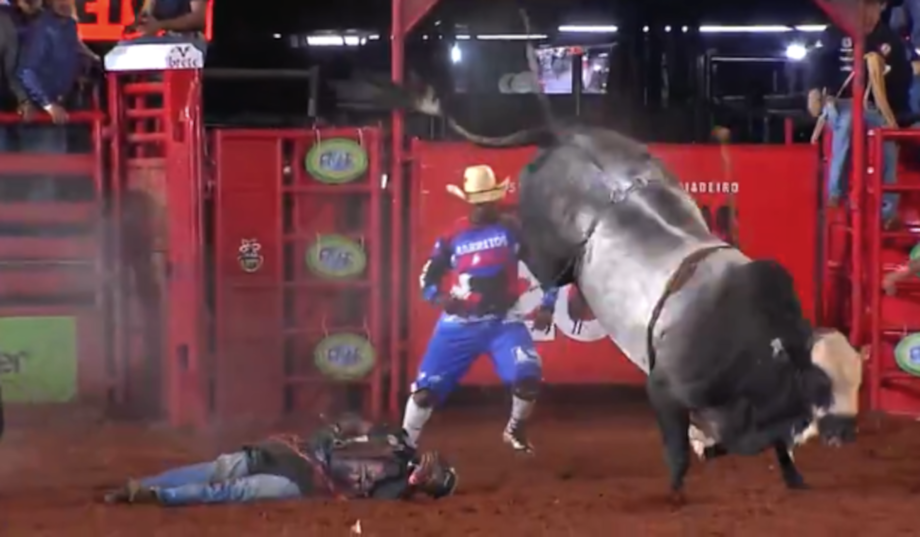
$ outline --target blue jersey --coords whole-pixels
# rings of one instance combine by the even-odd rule
[[[503,222],[479,226],[471,223],[467,218],[463,218],[437,240],[432,253],[423,269],[420,281],[424,299],[434,301],[440,294],[448,294],[463,303],[462,317],[504,318],[523,293],[528,290],[526,282],[522,282],[518,267],[523,254],[522,245],[515,229]],[[557,296],[557,288],[546,289],[541,306],[552,310]]]

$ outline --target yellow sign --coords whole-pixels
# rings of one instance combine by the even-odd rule
[[[10,317],[0,318],[0,383],[4,400],[8,402],[31,403],[68,402],[77,395],[77,375],[76,322],[74,317],[54,316],[50,317]]]

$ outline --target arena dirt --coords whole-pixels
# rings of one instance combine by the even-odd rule
[[[124,424],[87,423],[87,419],[20,419],[0,445],[0,536],[123,537],[292,536],[345,537],[358,519],[364,536],[500,537],[649,536],[781,536],[920,535],[917,506],[920,501],[920,422],[893,418],[863,420],[857,445],[835,451],[813,446],[797,451],[797,462],[813,489],[802,493],[785,491],[770,456],[728,458],[704,465],[695,462],[688,483],[688,506],[674,511],[665,502],[666,477],[658,437],[651,415],[644,408],[615,408],[587,413],[583,408],[543,409],[533,431],[539,454],[531,459],[513,456],[499,441],[504,412],[443,412],[433,423],[426,441],[451,457],[462,474],[458,496],[437,502],[397,503],[305,501],[270,504],[175,509],[106,506],[93,502],[98,490],[126,478],[205,458],[236,445],[246,434],[201,437]]]

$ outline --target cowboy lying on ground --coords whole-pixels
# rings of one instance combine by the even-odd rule
[[[437,499],[452,494],[457,484],[457,475],[453,468],[435,452],[419,453],[405,442],[405,433],[355,418],[347,418],[320,428],[306,440],[294,435],[278,435],[231,453],[221,455],[212,461],[171,469],[158,475],[129,481],[123,486],[105,495],[105,503],[142,503],[176,506],[203,504],[229,504],[311,497],[332,497],[342,499],[406,499],[418,492]]]

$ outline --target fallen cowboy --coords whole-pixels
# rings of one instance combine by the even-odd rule
[[[233,504],[269,500],[286,500],[310,497],[346,499],[407,499],[416,494],[423,494],[436,499],[453,494],[458,481],[455,470],[436,452],[418,453],[405,442],[404,433],[358,419],[349,419],[319,428],[306,440],[290,434],[275,436],[235,452],[220,455],[214,460],[168,470],[158,475],[128,481],[125,485],[106,494],[103,501],[110,504],[156,504],[164,506],[182,506],[208,504]]]

